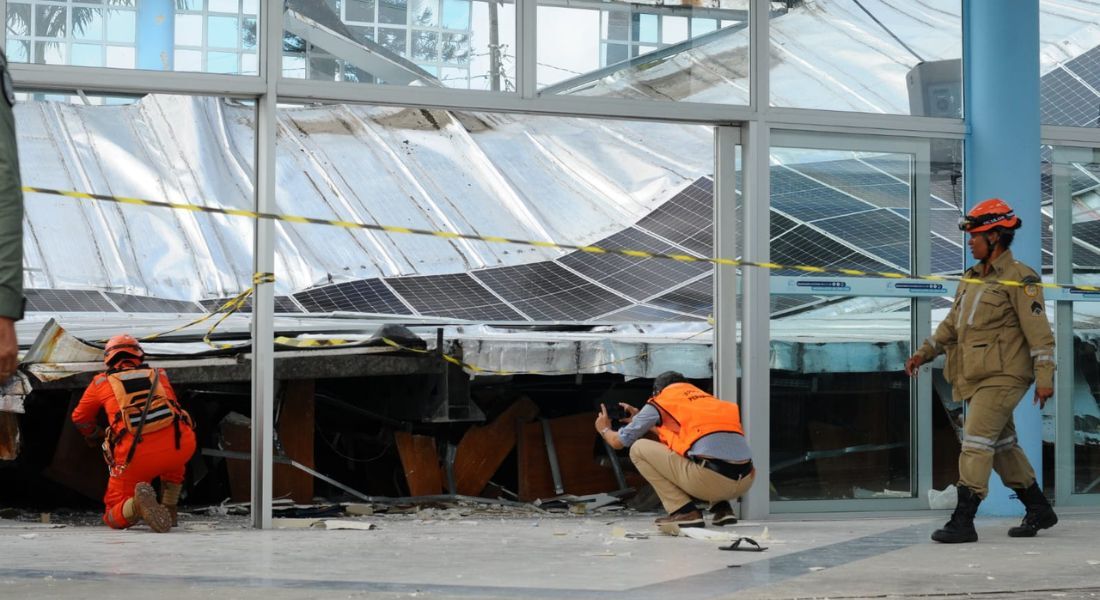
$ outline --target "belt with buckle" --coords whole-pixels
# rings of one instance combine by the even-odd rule
[[[732,480],[739,480],[753,473],[754,469],[753,464],[751,460],[745,463],[737,464],[715,459],[709,459],[697,458],[695,462],[706,468]]]

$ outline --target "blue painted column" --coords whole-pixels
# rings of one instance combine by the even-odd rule
[[[964,92],[968,130],[965,142],[965,197],[967,209],[987,198],[998,197],[1009,203],[1023,222],[1011,249],[1016,259],[1039,271],[1041,266],[1039,60],[1039,0],[963,0]],[[1042,418],[1038,408],[1032,404],[1033,390],[1028,390],[1014,414],[1019,442],[1042,482]],[[1023,507],[995,473],[991,476],[989,496],[980,506],[980,514],[1001,516],[1022,515]]]
[[[172,71],[174,60],[174,32],[175,0],[138,0],[136,40],[136,52],[137,68],[142,69],[165,71]]]

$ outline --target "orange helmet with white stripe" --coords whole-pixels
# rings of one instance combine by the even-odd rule
[[[122,334],[111,337],[108,341],[104,350],[104,362],[107,366],[111,366],[119,359],[120,355],[128,355],[139,359],[144,357],[144,353],[137,339],[128,334]]]
[[[1013,209],[1005,202],[998,198],[990,198],[979,203],[972,208],[967,215],[960,220],[959,225],[960,230],[971,233],[976,233],[989,231],[997,227],[1002,227],[1013,230],[1018,229],[1022,224],[1022,220],[1015,215]]]

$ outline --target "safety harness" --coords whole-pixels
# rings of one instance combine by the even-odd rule
[[[111,427],[103,449],[112,476],[121,475],[132,461],[138,445],[143,440],[143,433],[150,433],[170,427],[174,428],[175,449],[180,449],[182,433],[181,423],[194,427],[190,415],[180,407],[178,403],[167,394],[159,381],[160,371],[141,364],[140,368],[107,371],[107,379],[113,390],[119,409],[112,421],[123,424],[121,428]],[[114,448],[127,435],[133,435],[133,440],[124,463],[118,465],[114,460]]]

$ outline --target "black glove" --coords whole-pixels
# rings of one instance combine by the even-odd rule
[[[85,436],[84,437],[85,443],[91,448],[96,448],[100,446],[107,435],[103,427],[97,426],[93,432]]]

